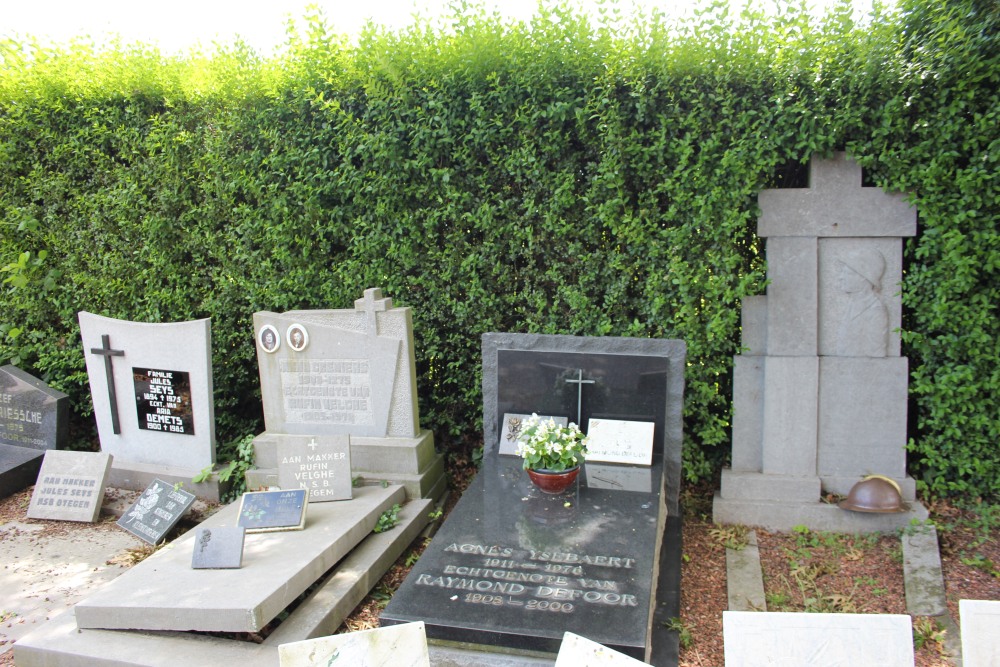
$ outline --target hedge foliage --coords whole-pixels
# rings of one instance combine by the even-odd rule
[[[171,59],[144,45],[74,43],[52,48],[25,39],[0,45],[0,203],[0,361],[16,363],[72,396],[74,433],[81,448],[94,442],[91,408],[76,315],[81,310],[145,322],[212,317],[217,421],[224,460],[242,436],[263,428],[250,315],[259,310],[347,307],[372,285],[414,311],[421,420],[447,452],[466,457],[481,440],[480,334],[491,330],[682,339],[688,343],[685,468],[689,480],[709,478],[728,457],[732,357],[739,352],[739,301],[766,288],[762,244],[754,234],[759,190],[784,184],[812,156],[848,149],[880,187],[909,192],[920,213],[920,235],[906,246],[904,351],[912,360],[911,467],[930,493],[998,495],[1000,479],[998,296],[998,14],[988,0],[907,0],[858,24],[846,2],[818,20],[796,4],[774,15],[749,11],[730,17],[720,2],[677,24],[657,14],[624,19],[614,1],[601,3],[602,18],[590,19],[564,4],[544,4],[530,23],[511,22],[459,1],[448,18],[391,32],[370,25],[355,43],[339,36],[322,14],[307,15],[290,33],[285,50],[265,58],[239,43]]]

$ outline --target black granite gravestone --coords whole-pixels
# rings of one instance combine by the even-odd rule
[[[677,639],[660,624],[679,615],[680,547],[679,490],[685,345],[680,341],[503,334],[484,335],[484,457],[482,469],[381,616],[385,624],[424,620],[429,638],[490,646],[555,653],[567,630],[637,658],[661,664],[677,663]],[[534,412],[565,417],[586,427],[590,417],[655,423],[655,449],[651,466],[587,465],[577,484],[559,496],[544,494],[531,485],[517,457],[498,455],[500,426],[504,414]],[[622,484],[632,476],[646,482]],[[629,474],[605,475],[607,468]]]
[[[196,496],[159,479],[155,479],[136,501],[117,522],[119,526],[150,544],[155,545],[173,528],[195,500]]]
[[[0,497],[5,497],[35,483],[45,451],[63,447],[67,436],[69,400],[66,394],[50,388],[44,383],[12,365],[0,366]]]

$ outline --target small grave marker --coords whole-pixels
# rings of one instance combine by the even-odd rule
[[[566,632],[555,663],[555,667],[639,667],[646,664],[588,639],[570,632]]]
[[[652,460],[655,423],[606,419],[593,419],[589,420],[586,461],[620,463],[649,466]]]
[[[239,569],[242,565],[246,529],[238,525],[237,527],[199,527],[196,533],[193,550],[191,568],[196,569]]]
[[[324,637],[280,645],[279,650],[280,667],[325,667],[336,664],[351,665],[358,667],[429,667],[430,663],[424,624],[422,621],[388,627]]]
[[[961,627],[962,659],[965,667],[996,667],[1000,662],[1000,636],[997,631],[1000,626],[1000,601],[982,600],[959,600]]]
[[[349,435],[336,436],[288,437],[278,443],[278,472],[279,486],[283,489],[305,489],[309,491],[309,501],[314,502],[349,500],[352,496],[352,486]]]
[[[300,530],[304,528],[308,503],[308,492],[304,489],[294,489],[290,490],[251,492],[243,494],[240,505],[238,525],[244,527],[248,533],[270,532],[292,530]]]
[[[42,519],[93,522],[97,520],[103,503],[106,482],[112,463],[110,454],[51,450],[45,455],[29,505],[27,516],[34,519]]]
[[[117,525],[150,544],[154,545],[161,541],[176,524],[191,505],[195,499],[194,495],[167,483],[159,479],[155,479],[123,516],[118,520]]]

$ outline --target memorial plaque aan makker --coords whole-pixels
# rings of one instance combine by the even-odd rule
[[[105,494],[105,484],[113,461],[109,454],[54,450],[46,452],[27,512],[28,518],[94,522],[98,519]]]
[[[116,522],[119,526],[143,540],[154,545],[161,541],[169,531],[173,528],[195,500],[196,496],[156,478],[122,517]]]

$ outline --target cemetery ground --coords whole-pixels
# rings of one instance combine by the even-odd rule
[[[5,570],[19,568],[34,588],[16,593],[5,589],[0,608],[0,666],[13,665],[13,640],[80,600],[151,553],[154,549],[114,525],[115,517],[105,513],[96,524],[26,519],[30,488],[0,501],[0,524]],[[756,530],[762,566],[768,610],[807,612],[906,613],[900,540],[897,535],[838,535],[801,530],[785,535]],[[681,667],[720,667],[724,664],[722,613],[727,608],[726,548],[742,548],[749,532],[741,527],[714,526],[711,522],[711,486],[687,487],[681,496],[684,510],[681,616],[673,625],[681,637]],[[959,599],[1000,600],[1000,546],[994,533],[1000,517],[999,507],[981,506],[975,511],[938,501],[929,507],[938,531],[948,607],[953,618],[957,620]],[[418,539],[344,623],[340,632],[377,628],[379,613],[405,576],[423,545]],[[949,666],[944,645],[945,634],[930,618],[913,618],[917,667]],[[452,487],[444,517],[475,472],[466,461],[448,466]],[[195,526],[199,516],[185,518],[168,540]],[[26,598],[36,598],[30,612],[23,612]],[[115,502],[115,490],[110,490],[108,501]]]

